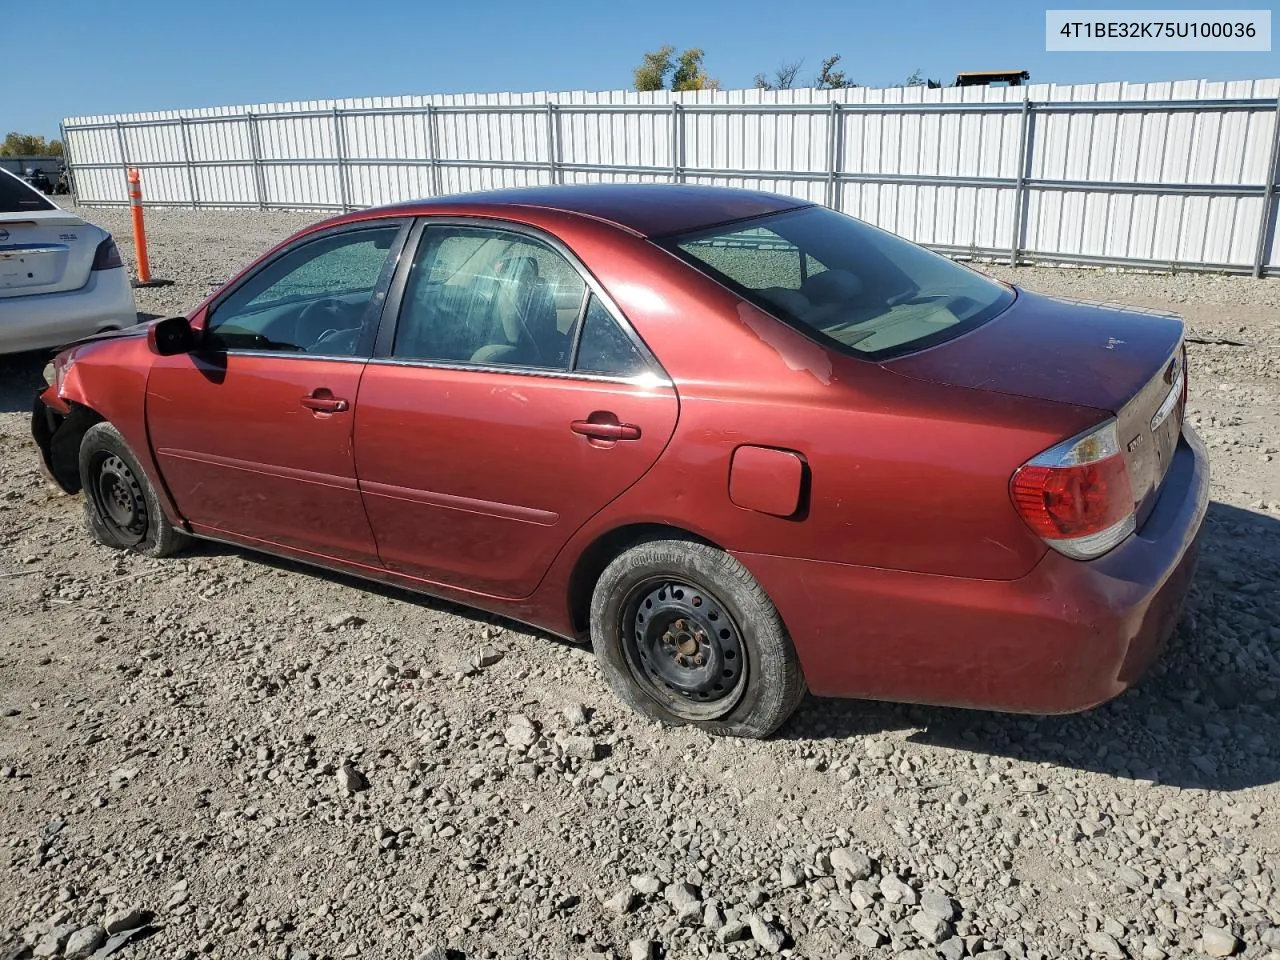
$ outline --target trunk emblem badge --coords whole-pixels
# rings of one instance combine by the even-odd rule
[[[1127,450],[1131,453],[1141,447],[1145,441],[1145,435],[1140,433],[1127,443]]]
[[[1109,337],[1106,342],[1105,349],[1114,350],[1116,346],[1126,343],[1126,341],[1113,337]]]
[[[8,239],[10,235],[9,230],[0,227],[0,243]]]

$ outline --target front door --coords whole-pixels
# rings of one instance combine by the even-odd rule
[[[308,237],[265,262],[214,304],[207,315],[201,348],[190,354],[157,359],[147,383],[147,420],[157,464],[178,508],[198,533],[287,547],[325,557],[377,565],[377,551],[357,487],[352,446],[352,432],[361,377],[374,340],[382,300],[404,232],[402,221],[376,221]]]
[[[675,390],[610,305],[565,253],[529,234],[488,227],[430,225],[410,264],[389,355],[369,362],[356,409],[355,454],[361,490],[383,563],[394,571],[493,596],[517,598],[531,594],[563,545],[588,519],[639,479],[657,459],[674,429],[678,408]]]

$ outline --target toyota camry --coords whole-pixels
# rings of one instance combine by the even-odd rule
[[[824,695],[1051,713],[1083,710],[1122,693],[1156,657],[1173,629],[1192,574],[1208,488],[1207,456],[1184,416],[1188,383],[1183,323],[1174,317],[1041,296],[997,281],[846,215],[795,198],[707,187],[617,184],[528,188],[434,199],[358,211],[315,224],[272,249],[189,313],[75,344],[57,355],[34,410],[33,431],[45,468],[66,492],[83,492],[89,534],[107,546],[164,557],[195,537],[233,544],[453,600],[593,644],[603,677],[622,700],[649,717],[730,734],[764,737],[783,723],[807,690]]]

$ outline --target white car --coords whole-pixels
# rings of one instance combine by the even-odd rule
[[[62,209],[8,171],[0,170],[0,354],[47,349],[106,330],[123,328],[137,323],[136,303],[132,286],[110,233]]]

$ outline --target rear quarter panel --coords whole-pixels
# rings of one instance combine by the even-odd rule
[[[591,539],[614,527],[647,522],[683,527],[735,553],[755,553],[976,579],[1011,580],[1025,575],[1045,553],[1046,545],[1031,533],[1012,507],[1007,486],[1014,470],[1036,453],[1105,416],[1102,412],[909,383],[868,364],[842,373],[841,379],[811,389],[680,385],[681,417],[671,444],[646,476],[590,523],[584,535]],[[728,494],[733,452],[743,444],[794,451],[805,461],[808,483],[799,510],[788,518],[737,507]]]

